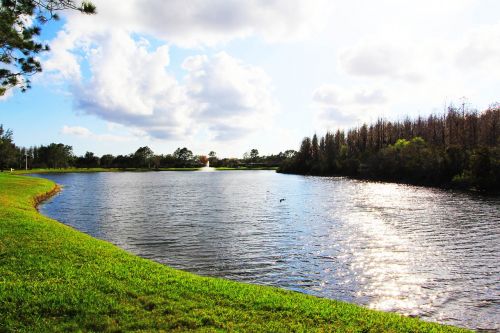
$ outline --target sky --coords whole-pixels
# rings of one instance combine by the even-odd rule
[[[13,130],[16,145],[29,146],[59,142],[71,145],[78,156],[89,150],[97,154],[127,154],[146,144],[157,154],[171,153],[178,147],[189,147],[196,155],[215,151],[219,157],[239,157],[254,147],[262,154],[276,153],[289,149],[297,149],[303,137],[340,128],[349,128],[381,117],[391,120],[442,113],[446,105],[466,102],[471,107],[483,110],[493,103],[500,102],[500,0],[381,0],[377,1],[297,0],[189,0],[94,0],[98,14],[90,16],[70,11],[63,12],[61,21],[44,24],[41,39],[50,45],[51,51],[40,55],[44,71],[32,78],[32,89],[25,93],[13,89],[0,99],[0,124]]]

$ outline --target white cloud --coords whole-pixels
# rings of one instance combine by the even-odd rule
[[[86,57],[91,78],[73,81],[74,104],[77,109],[86,113],[95,115],[105,120],[135,128],[148,132],[151,136],[159,138],[170,138],[185,134],[189,124],[188,116],[190,112],[183,88],[167,70],[169,63],[168,47],[164,45],[150,51],[148,45],[142,40],[135,40],[129,35],[121,31],[113,30],[91,35],[93,42],[86,46]]]
[[[343,103],[342,98],[342,93],[339,88],[333,85],[323,85],[317,89],[313,93],[313,100],[317,103],[321,104],[325,106],[332,105],[337,105]]]
[[[80,80],[81,77],[79,61],[82,59],[71,51],[77,48],[79,44],[81,45],[82,41],[77,38],[81,35],[64,31],[60,31],[55,39],[50,42],[51,50],[50,57],[43,63],[44,71],[51,73],[48,76],[51,81],[58,80]]]
[[[329,84],[321,86],[314,91],[313,96],[314,121],[317,129],[320,130],[336,128],[344,128],[368,121],[371,117],[376,116],[381,112],[388,100],[383,90],[379,88],[371,89],[362,88],[352,89],[348,89]]]
[[[106,121],[124,125],[158,139],[176,139],[195,135],[206,130],[212,139],[225,140],[242,136],[270,123],[277,107],[273,97],[270,77],[259,67],[247,64],[223,52],[211,57],[204,55],[187,58],[182,65],[187,74],[183,80],[176,78],[170,71],[169,44],[200,47],[209,46],[252,35],[258,35],[270,41],[280,41],[302,37],[313,31],[322,23],[329,3],[323,0],[309,2],[298,0],[289,1],[279,0],[270,2],[256,1],[162,1],[158,0],[150,1],[133,0],[128,2],[108,1],[96,1],[98,15],[87,16],[69,12],[70,17],[64,28],[51,43],[52,51],[44,63],[47,77],[52,80],[56,78],[70,83],[75,108],[80,112],[97,116]],[[156,39],[153,48],[148,40],[151,36]]]
[[[354,94],[353,99],[355,103],[367,105],[372,104],[381,104],[386,103],[387,99],[384,93],[381,89],[377,89],[373,90],[362,89]]]
[[[68,16],[68,22],[51,43],[51,55],[44,65],[47,71],[58,70],[63,79],[76,78],[80,75],[79,62],[85,58],[88,47],[93,41],[96,35],[112,31],[120,31],[126,34],[151,37],[163,42],[189,48],[212,46],[236,39],[252,36],[259,36],[270,42],[279,42],[299,39],[308,36],[312,36],[324,27],[331,12],[331,2],[327,0],[275,0],[271,1],[253,0],[242,1],[236,0],[215,0],[211,1],[197,0],[186,1],[182,0],[130,0],[126,1],[112,0],[94,0],[98,10],[98,15],[83,15],[75,11],[66,11],[61,14]],[[81,47],[82,53],[74,51]]]
[[[67,134],[76,136],[87,137],[91,135],[92,134],[90,130],[84,127],[76,126],[70,126],[64,125],[61,131],[62,134]]]
[[[469,70],[477,69],[498,70],[500,66],[500,24],[482,26],[473,30],[467,34],[459,47],[456,56],[456,65],[460,68],[464,68]]]
[[[69,135],[102,142],[128,142],[133,140],[133,137],[127,136],[122,136],[110,134],[96,134],[91,131],[87,128],[79,126],[70,126],[64,125],[61,131],[62,134]]]
[[[182,66],[186,73],[185,79],[179,82],[169,71],[169,49],[165,44],[153,49],[145,39],[132,38],[127,32],[114,29],[101,32],[89,32],[84,36],[76,38],[60,35],[64,39],[80,40],[73,49],[65,42],[60,43],[64,46],[54,54],[57,59],[60,54],[73,55],[83,52],[85,60],[75,66],[69,66],[62,61],[60,71],[64,77],[71,77],[75,108],[81,112],[97,116],[102,119],[138,130],[156,139],[178,139],[194,135],[201,131],[208,131],[211,138],[221,140],[236,139],[270,123],[277,107],[272,95],[271,79],[262,69],[245,63],[225,53],[219,53],[212,57],[202,55],[186,58]],[[88,71],[87,78],[81,74],[83,66]],[[73,70],[77,70],[78,75],[71,74]]]
[[[271,79],[262,69],[245,63],[222,52],[209,59],[205,56],[188,57],[183,64],[183,68],[189,71],[186,81],[186,89],[189,97],[195,104],[195,111],[193,117],[200,123],[205,123],[216,139],[236,138],[253,130],[264,127],[271,122],[271,118],[278,108],[272,97]]]
[[[382,104],[388,101],[384,91],[380,88],[367,89],[367,88],[348,89],[330,84],[325,84],[316,89],[313,93],[313,101],[322,106],[333,106],[331,105],[340,106],[344,105]]]
[[[114,27],[125,31],[146,34],[162,40],[170,42],[183,47],[210,46],[237,38],[259,35],[269,41],[280,41],[301,38],[319,30],[325,24],[329,12],[330,2],[326,0],[305,1],[301,0],[276,0],[272,1],[252,0],[241,1],[235,0],[215,0],[211,1],[199,0],[186,1],[182,0],[130,0],[126,1],[110,0],[94,0],[98,10],[98,16],[84,17],[75,13],[71,13],[71,25],[94,27],[99,29]]]
[[[416,57],[416,51],[415,47],[399,43],[390,44],[381,42],[382,43],[372,43],[362,44],[345,49],[341,53],[339,59],[340,68],[348,74],[356,76],[380,78],[398,79],[413,82],[417,82],[423,79],[423,75],[422,71],[418,69],[422,59]]]

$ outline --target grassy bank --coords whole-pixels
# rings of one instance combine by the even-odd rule
[[[277,167],[239,167],[235,168],[229,167],[216,167],[216,170],[224,171],[231,170],[276,170],[279,168]]]
[[[316,331],[327,332],[461,332],[462,330],[387,313],[373,311],[346,303],[317,298],[274,288],[243,284],[215,278],[207,278],[176,270],[132,255],[106,242],[98,240],[39,214],[34,207],[35,199],[54,189],[55,184],[48,180],[0,173],[0,331],[41,332],[74,331],[99,331],[116,332],[131,331],[188,330],[208,332],[215,331],[288,332]]]
[[[189,167],[177,168],[171,167],[173,168],[159,168],[155,169],[145,168],[50,168],[41,168],[25,170],[15,170],[12,172],[4,169],[3,173],[8,173],[16,175],[32,174],[36,173],[40,174],[53,173],[80,173],[103,172],[122,172],[126,171],[131,172],[164,171],[197,171],[201,169],[198,167]],[[277,167],[257,167],[253,168],[247,167],[229,168],[231,167],[217,167],[216,170],[224,171],[235,170],[277,170]]]
[[[77,172],[81,173],[94,172],[113,172],[122,171],[125,169],[111,168],[49,168],[34,168],[36,169],[20,170],[15,170],[12,172],[6,170],[2,173],[10,173],[16,175],[32,174],[36,173],[40,174],[53,173],[72,173]],[[135,168],[130,170],[136,170]]]
[[[196,171],[200,169],[196,167],[191,167],[187,168],[161,168],[157,169],[141,168],[50,168],[52,169],[44,168],[24,170],[13,170],[12,174],[18,175],[39,173],[37,174],[56,173],[74,173],[107,172],[122,172],[126,171],[131,172],[137,172],[160,171]],[[9,171],[4,171],[4,173],[12,173]]]

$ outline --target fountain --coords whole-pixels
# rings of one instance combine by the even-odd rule
[[[216,168],[210,167],[210,163],[211,162],[207,161],[206,165],[203,167],[199,169],[199,171],[206,172],[211,172],[216,171]]]

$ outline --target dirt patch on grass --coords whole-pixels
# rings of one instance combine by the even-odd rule
[[[34,206],[38,211],[38,208],[39,204],[48,199],[56,194],[61,191],[61,186],[57,184],[56,184],[52,190],[51,188],[51,190],[36,196],[33,200],[34,202]]]

